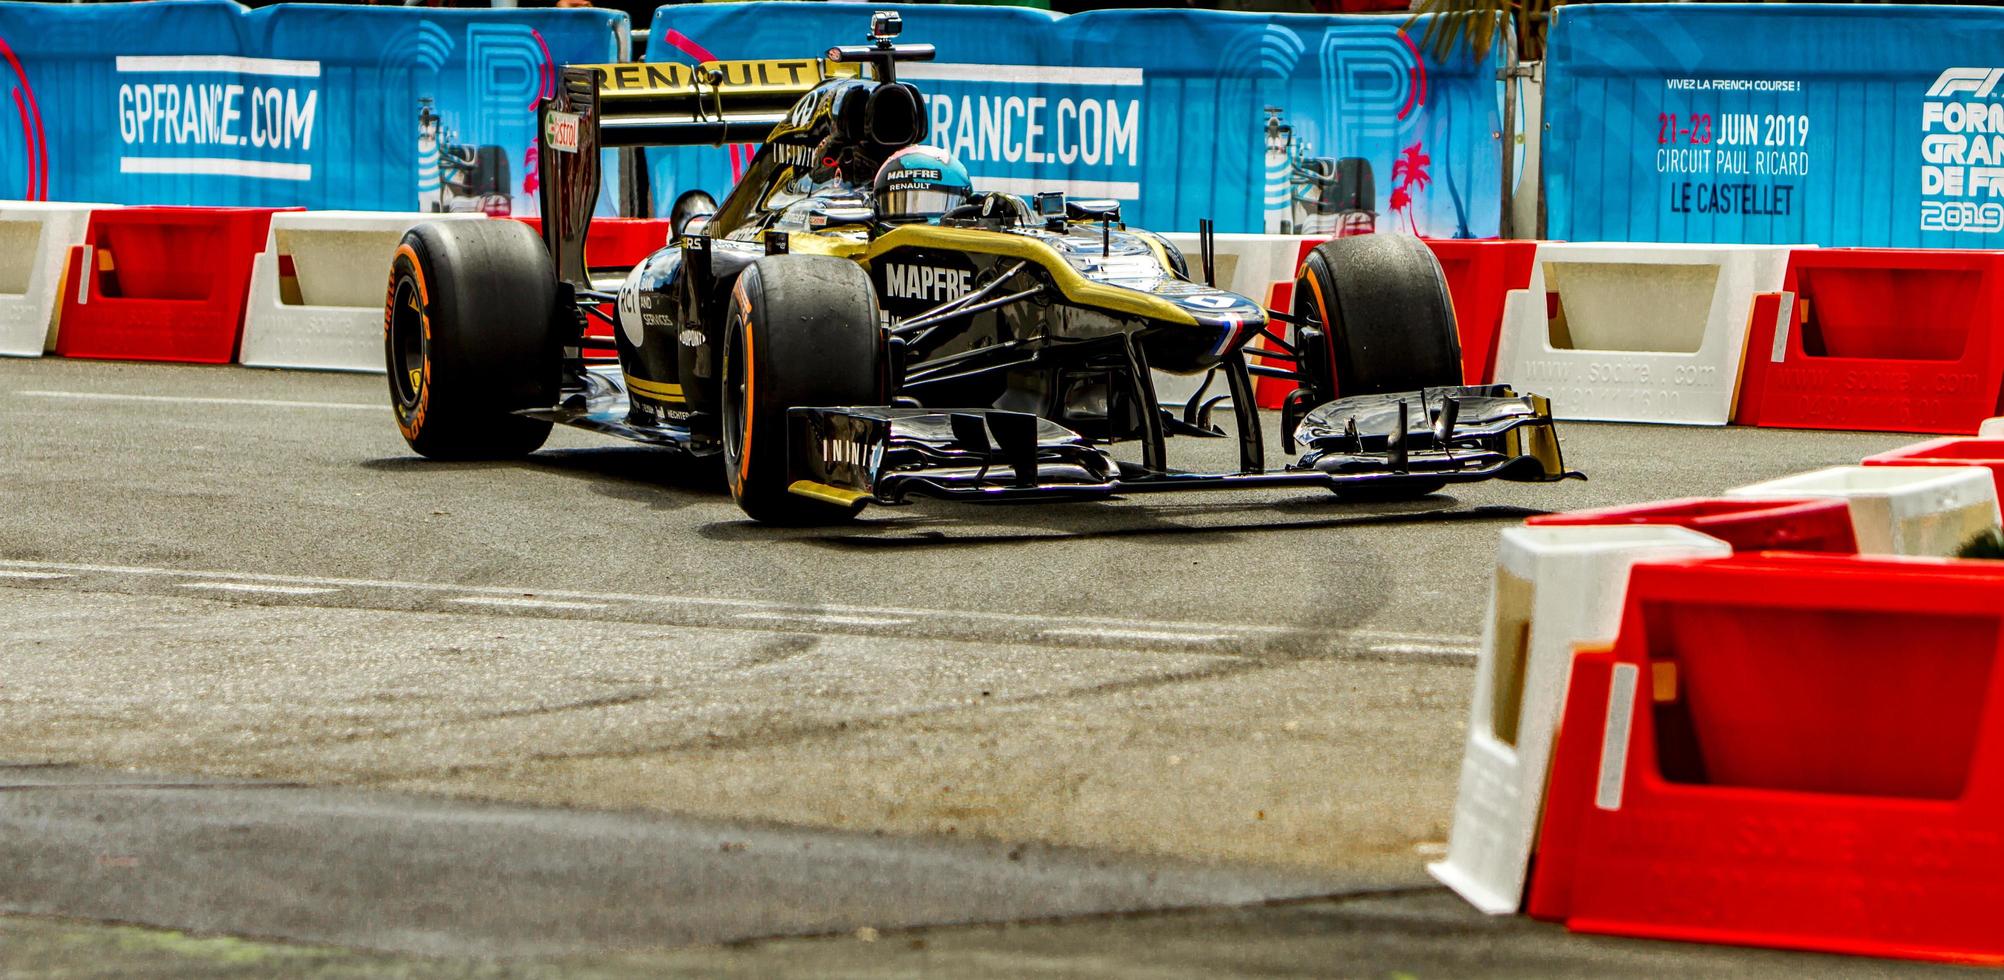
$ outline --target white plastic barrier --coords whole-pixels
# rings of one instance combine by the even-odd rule
[[[1591,525],[1510,528],[1503,531],[1467,735],[1447,858],[1428,867],[1430,873],[1486,914],[1509,914],[1519,910],[1544,797],[1552,746],[1576,643],[1611,643],[1618,631],[1630,566],[1640,562],[1730,555],[1729,544],[1698,532],[1669,525]]]
[[[404,232],[417,223],[436,220],[485,220],[485,215],[342,211],[277,212],[272,217],[266,245],[253,264],[238,362],[249,366],[382,372],[384,368],[383,331],[384,294],[390,261]],[[281,256],[289,257],[295,275],[282,277]]]
[[[1837,466],[1727,491],[1727,496],[1738,498],[1838,497],[1847,500],[1860,554],[1951,557],[1964,541],[2000,523],[1995,481],[1989,468],[1970,466]]]
[[[1496,376],[1518,388],[1550,397],[1556,417],[1569,419],[1725,425],[1733,414],[1753,295],[1781,290],[1791,246],[1606,243],[1547,243],[1540,245],[1530,288],[1509,293],[1499,343]],[[1558,294],[1558,316],[1548,317],[1548,292]]]
[[[1994,417],[1981,422],[1977,436],[1984,438],[2004,438],[2004,417]]]
[[[116,206],[96,204],[0,200],[0,355],[34,357],[54,348],[55,318],[64,269],[70,249],[83,243],[91,212]]]

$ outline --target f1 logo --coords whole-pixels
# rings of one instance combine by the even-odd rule
[[[1956,67],[1947,69],[1938,76],[1927,94],[1928,98],[1939,98],[1959,93],[1968,93],[1978,98],[1989,97],[2000,81],[2004,79],[2004,68],[1988,68]]]

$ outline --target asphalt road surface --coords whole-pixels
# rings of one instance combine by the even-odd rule
[[[1574,424],[1561,430],[1568,461],[1593,479],[1559,485],[1483,485],[1396,506],[1343,503],[1325,491],[1199,494],[1056,506],[881,508],[838,530],[781,530],[747,524],[707,468],[593,435],[560,430],[545,451],[519,464],[435,464],[410,455],[391,422],[380,377],[53,360],[0,362],[0,793],[0,965],[26,972],[288,975],[915,975],[1211,974],[1220,971],[1337,975],[1878,974],[1877,962],[1581,937],[1535,922],[1484,919],[1430,883],[1421,866],[1443,851],[1497,530],[1531,513],[1707,493],[1894,448],[1908,436]],[[1230,441],[1175,439],[1170,454],[1181,465],[1228,467]]]

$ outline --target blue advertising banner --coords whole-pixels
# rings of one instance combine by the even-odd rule
[[[1127,220],[1165,231],[1193,230],[1207,216],[1226,232],[1325,232],[1362,221],[1442,237],[1493,237],[1498,229],[1501,117],[1496,63],[1436,63],[1418,45],[1424,22],[1408,37],[1402,16],[1265,15],[1182,10],[1106,10],[1067,17],[1020,8],[892,5],[905,17],[904,40],[937,45],[938,61],[900,66],[900,76],[923,89],[932,124],[929,142],[957,155],[980,189],[1025,193],[1050,190],[1123,200]],[[807,57],[867,33],[867,8],[841,4],[724,3],[658,7],[647,55],[651,61]],[[749,147],[650,149],[650,175],[657,214],[685,190],[702,189],[720,197],[748,157]]]
[[[2004,67],[2004,9],[1981,7],[1790,4],[1571,5],[1559,8],[1550,35],[1545,96],[1545,183],[1549,236],[1559,239],[1987,248],[2004,247]]]
[[[535,213],[535,103],[553,90],[558,65],[614,60],[625,14],[590,10],[477,10],[288,4],[252,11],[225,0],[176,0],[156,3],[0,4],[0,81],[19,126],[0,119],[0,197],[121,203],[292,206],[315,208]],[[611,213],[617,195],[601,195],[601,212]]]

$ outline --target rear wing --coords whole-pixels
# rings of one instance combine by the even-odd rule
[[[860,76],[862,65],[818,59],[784,59],[761,61],[712,61],[696,65],[633,63],[565,66],[555,96],[542,102],[539,114],[537,159],[544,239],[556,262],[559,278],[579,289],[591,289],[582,246],[600,186],[600,148],[766,142],[803,96],[828,79]]]
[[[566,67],[565,72],[593,72],[598,74],[597,93],[601,110],[600,127],[603,146],[691,145],[762,141],[783,120],[798,100],[822,82],[832,78],[858,76],[860,66],[811,58],[758,61],[713,61],[696,65],[631,63]]]

